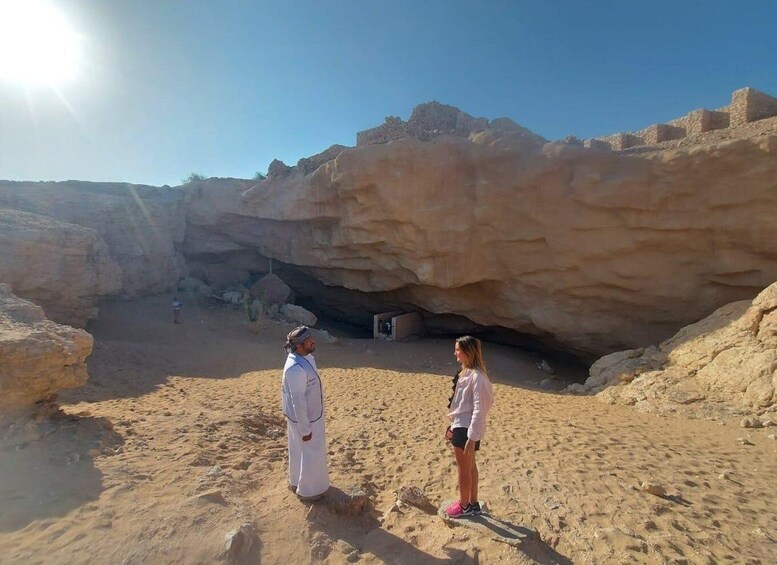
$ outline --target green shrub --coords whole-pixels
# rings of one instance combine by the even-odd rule
[[[202,181],[207,180],[205,176],[201,174],[193,172],[184,179],[182,183],[184,184],[188,184],[200,181]]]

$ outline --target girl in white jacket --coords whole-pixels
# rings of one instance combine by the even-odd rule
[[[479,340],[471,336],[464,336],[456,339],[454,354],[461,367],[454,380],[454,391],[449,403],[449,416],[451,423],[446,433],[446,437],[453,446],[458,470],[459,499],[447,507],[446,512],[450,517],[468,516],[482,513],[478,499],[478,471],[475,455],[486,427],[488,413],[494,401],[492,386],[488,378]]]

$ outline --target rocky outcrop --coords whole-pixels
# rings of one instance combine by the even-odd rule
[[[293,168],[286,165],[282,160],[275,159],[269,164],[268,169],[267,178],[272,179],[279,178],[285,176],[291,172]]]
[[[324,151],[310,157],[300,159],[297,164],[297,168],[305,175],[313,172],[323,164],[337,157],[341,152],[349,148],[345,146],[336,144],[334,144]]]
[[[584,385],[573,385],[569,391],[595,393],[603,402],[633,405],[644,411],[661,413],[676,412],[705,416],[772,413],[777,422],[777,282],[762,292],[752,301],[739,301],[722,307],[706,318],[685,328],[658,346],[616,353],[601,358],[590,368],[590,376]]]
[[[31,302],[20,298],[12,294],[8,285],[0,284],[0,422],[10,419],[36,402],[48,397],[59,390],[83,385],[88,378],[85,360],[92,350],[93,340],[91,335],[82,330],[60,325],[46,319],[43,310]]]
[[[16,182],[0,181],[0,207],[14,209],[49,216],[63,222],[93,229],[106,242],[111,257],[122,267],[122,291],[128,298],[165,291],[173,287],[184,269],[184,262],[179,250],[185,231],[185,210],[184,193],[181,189],[153,187],[120,183],[96,183],[72,181],[62,182]]]
[[[498,139],[504,144],[508,140],[522,144],[543,144],[547,140],[507,118],[499,118],[490,122],[485,118],[476,118],[454,107],[434,101],[416,106],[407,122],[396,116],[388,116],[382,125],[357,133],[357,146],[361,147],[369,145],[387,143],[407,136],[426,141],[442,135],[453,135],[472,139],[477,138],[494,140]]]
[[[122,287],[122,272],[117,263],[113,260],[103,239],[92,229],[61,222],[47,216],[0,208],[0,283],[8,283],[18,296],[32,300],[44,308],[49,318],[58,322],[76,326],[84,326],[88,320],[97,316],[97,303],[100,299],[120,291]]]
[[[777,208],[777,136],[766,136],[656,154],[649,158],[629,157],[565,143],[511,147],[498,146],[498,132],[487,131],[488,143],[446,135],[425,143],[410,137],[344,152],[306,177],[296,171],[282,178],[262,182],[239,196],[240,186],[211,186],[190,203],[189,233],[208,233],[212,238],[187,241],[187,248],[200,254],[208,249],[210,259],[247,250],[298,268],[328,285],[370,293],[391,293],[392,298],[433,313],[459,314],[483,326],[500,326],[542,339],[583,355],[599,355],[658,342],[730,301],[752,298],[777,277],[777,228],[770,211]]]
[[[444,320],[508,330],[588,358],[658,342],[730,301],[750,299],[777,278],[777,228],[771,211],[777,208],[777,136],[770,132],[744,139],[651,152],[638,157],[584,147],[574,141],[551,143],[509,120],[482,121],[440,104],[420,106],[407,123],[390,119],[388,141],[379,136],[356,148],[333,148],[292,169],[276,161],[265,180],[210,179],[193,182],[178,190],[113,184],[69,183],[0,183],[0,205],[52,216],[97,230],[124,271],[123,290],[128,296],[170,289],[179,276],[179,243],[193,274],[217,293],[237,282],[247,286],[268,272],[281,273],[305,308],[312,304],[287,274],[319,284],[318,291],[340,289],[354,294],[331,293],[347,320],[363,324],[374,312],[362,308],[419,309],[430,327],[444,328]],[[186,211],[186,235],[183,241],[183,207]]]

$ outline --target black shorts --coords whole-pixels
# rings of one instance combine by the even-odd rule
[[[454,428],[450,431],[452,432],[452,436],[449,440],[452,445],[459,448],[464,449],[468,438],[467,436],[468,428]],[[479,450],[480,445],[480,441],[475,442],[475,451]]]

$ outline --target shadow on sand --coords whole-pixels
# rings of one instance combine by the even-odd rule
[[[384,563],[405,565],[448,564],[452,563],[466,565],[475,564],[480,561],[477,551],[473,554],[464,550],[447,547],[442,548],[447,554],[446,558],[434,557],[414,545],[384,529],[374,515],[363,513],[354,516],[341,514],[329,508],[325,500],[313,506],[308,517],[311,531],[312,559],[325,560],[332,552],[345,551],[343,558],[352,557],[346,552],[370,553]],[[505,522],[489,516],[470,517],[473,523],[460,525],[474,527],[481,535],[490,536],[498,541],[513,535],[519,535],[522,541],[518,549],[530,559],[545,565],[571,565],[572,561],[545,544],[533,530]],[[326,498],[347,498],[343,491],[331,486]],[[429,504],[417,509],[434,516],[437,512],[436,508]],[[317,540],[317,532],[324,534],[324,541]],[[340,540],[345,543],[337,544]]]
[[[382,528],[378,520],[370,513],[360,513],[356,515],[344,515],[331,510],[326,503],[327,499],[348,498],[347,494],[332,485],[327,493],[326,499],[314,506],[308,517],[312,538],[311,554],[314,560],[325,560],[329,554],[349,548],[354,548],[359,554],[368,553],[376,556],[382,563],[407,565],[446,564],[473,564],[478,562],[465,552],[457,549],[445,549],[450,557],[443,559],[432,556],[405,540]],[[326,542],[317,542],[317,532],[324,534]],[[346,542],[339,547],[338,541]],[[334,546],[327,542],[335,542]]]
[[[563,555],[557,552],[544,542],[536,531],[530,528],[512,523],[487,513],[453,519],[448,517],[443,510],[453,501],[447,501],[434,511],[448,527],[454,528],[459,527],[471,529],[483,535],[516,548],[536,562],[547,565],[571,565],[572,561]]]
[[[50,418],[14,423],[15,430],[5,430],[0,448],[0,532],[9,532],[23,528],[35,520],[62,516],[88,502],[96,500],[103,490],[102,474],[94,465],[93,454],[113,451],[121,442],[120,437],[112,431],[109,423],[101,418],[67,416],[59,412]]]

